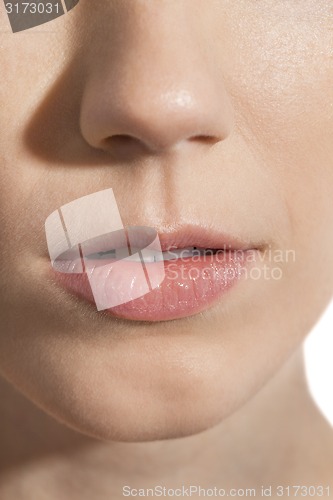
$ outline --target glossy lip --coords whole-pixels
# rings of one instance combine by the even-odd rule
[[[179,227],[175,229],[173,228],[169,230],[166,229],[158,231],[161,244],[162,251],[166,251],[172,248],[184,248],[193,246],[205,248],[233,250],[246,250],[253,249],[260,250],[262,246],[250,241],[245,241],[227,234],[218,232],[212,228],[192,225],[188,224]]]
[[[195,246],[204,248],[221,249],[225,252],[207,256],[182,258],[164,262],[165,278],[161,285],[141,297],[109,309],[102,311],[113,316],[131,320],[155,322],[171,320],[194,315],[214,305],[243,278],[244,271],[249,265],[247,258],[248,254],[254,255],[261,250],[260,246],[199,226],[188,225],[174,229],[158,231],[162,249],[164,251]],[[63,274],[52,270],[53,276],[60,285],[71,293],[91,304],[95,304],[88,278],[86,274]],[[103,284],[111,295],[123,280],[121,275],[113,274],[112,279]],[[135,266],[141,266],[141,263],[130,262],[126,268],[126,272],[135,273]],[[153,266],[157,264],[152,263],[145,265]]]

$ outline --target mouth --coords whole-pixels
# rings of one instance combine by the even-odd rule
[[[176,230],[172,229],[168,231],[159,230],[160,252],[151,251],[139,252],[140,244],[130,247],[131,258],[120,267],[112,266],[128,256],[128,248],[122,244],[95,249],[85,255],[85,273],[65,274],[52,270],[57,282],[69,292],[84,300],[90,306],[96,304],[91,286],[91,276],[105,298],[112,299],[122,296],[124,287],[132,293],[133,299],[121,302],[113,307],[103,308],[104,312],[113,316],[136,321],[166,321],[191,316],[211,307],[217,303],[242,280],[246,274],[246,270],[256,259],[261,250],[261,246],[249,241],[240,240],[207,228],[187,225]],[[145,289],[147,275],[162,267],[165,277],[158,286]]]
[[[138,253],[141,248],[132,248],[133,254],[130,261],[140,262],[142,261],[146,264],[163,261],[168,261],[173,260],[190,258],[204,256],[209,257],[207,256],[218,254],[225,254],[226,250],[225,249],[203,248],[192,246],[193,247],[181,248],[174,247],[159,253],[151,251],[152,252],[146,252],[141,258]],[[117,260],[123,258],[127,251],[127,247],[120,247],[122,248],[98,252],[87,255],[86,258],[90,260],[104,261]]]

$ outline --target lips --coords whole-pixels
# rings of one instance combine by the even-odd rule
[[[169,231],[164,230],[159,232],[159,236],[162,251],[165,251],[171,248],[176,248],[195,247],[208,249],[223,250],[238,250],[240,251],[258,247],[254,242],[248,241],[223,233],[217,231],[212,228],[192,225],[188,224]]]
[[[106,273],[103,264],[116,262],[115,256],[105,248],[100,252],[96,251],[89,256],[89,272],[93,272],[95,282],[99,283],[106,298],[111,299],[123,288],[124,282],[135,289],[134,299],[111,308],[105,309],[106,313],[129,320],[150,321],[165,321],[194,315],[214,305],[243,278],[250,261],[259,250],[254,244],[206,228],[188,225],[167,231],[158,231],[162,251],[169,258],[162,263],[146,257],[144,264],[146,274],[153,275],[157,265],[164,265],[165,278],[157,287],[140,294],[140,287],[144,285],[142,280],[138,278],[143,262],[132,260],[118,268],[112,269],[112,273]],[[91,304],[95,302],[87,274],[62,274],[52,270],[58,283],[68,291]]]

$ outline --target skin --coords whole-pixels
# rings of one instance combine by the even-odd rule
[[[329,0],[264,1],[198,0],[127,1],[101,0],[92,7],[90,0],[83,0],[71,13],[41,27],[13,35],[3,8],[0,17],[0,63],[4,77],[0,90],[1,115],[0,209],[1,227],[0,316],[1,430],[1,498],[92,498],[92,492],[102,498],[122,498],[121,485],[188,484],[248,487],[264,484],[328,484],[332,481],[333,449],[331,429],[315,409],[306,388],[301,356],[302,342],[331,299],[333,286],[333,141],[333,7]],[[282,269],[282,279],[245,280],[209,310],[188,318],[158,323],[130,322],[105,316],[58,287],[50,276],[44,229],[45,218],[65,202],[113,186],[124,225],[147,225],[169,231],[181,223],[201,223],[263,246],[264,264]],[[266,250],[294,252],[295,261],[272,262]]]

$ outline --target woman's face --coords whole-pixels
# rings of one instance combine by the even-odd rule
[[[333,281],[333,9],[331,0],[208,0],[98,0],[83,0],[69,13],[40,27],[12,34],[4,6],[1,10],[0,59],[2,82],[0,90],[0,191],[1,238],[0,243],[0,368],[1,374],[47,412],[83,433],[114,440],[148,440],[192,434],[212,426],[234,412],[261,388],[300,344],[331,298]],[[243,280],[209,308],[197,314],[173,320],[146,322],[121,319],[97,312],[96,308],[61,288],[51,277],[44,227],[46,217],[65,203],[112,186],[124,224],[150,226],[157,229],[194,224],[219,230],[261,247],[256,265],[262,271],[266,264],[269,273]]]

